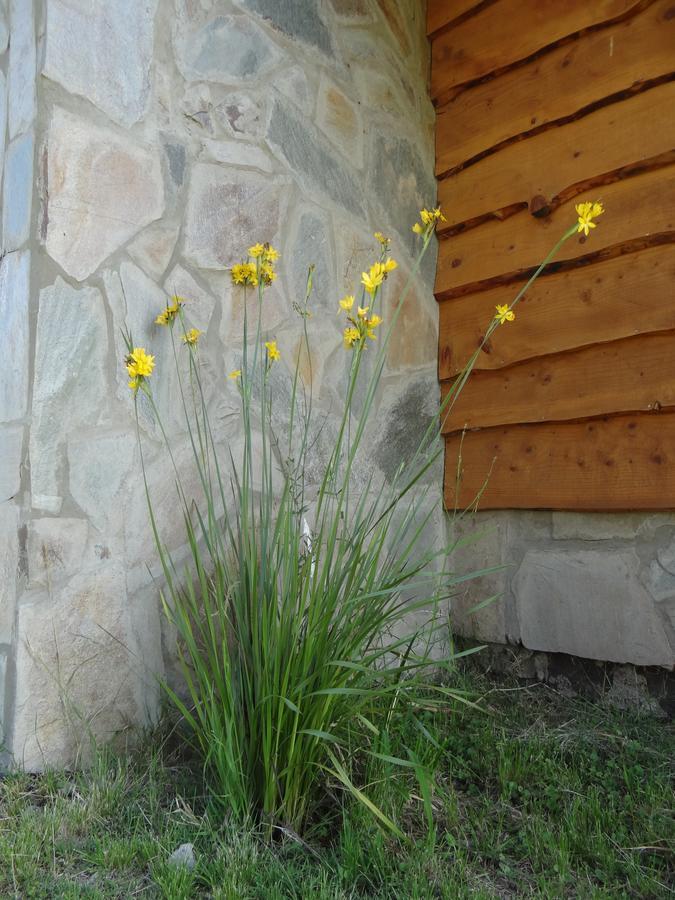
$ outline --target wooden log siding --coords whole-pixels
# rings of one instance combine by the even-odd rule
[[[429,0],[428,29],[432,43],[432,95],[437,108],[437,168],[440,199],[448,220],[441,229],[436,289],[439,306],[439,374],[444,395],[481,338],[497,304],[508,303],[558,237],[575,219],[574,205],[582,199],[602,199],[606,212],[589,238],[574,237],[518,307],[515,322],[498,328],[483,350],[467,387],[446,418],[445,505],[464,508],[479,499],[479,508],[602,510],[675,508],[675,55],[675,0],[600,0],[596,3],[549,0]]]

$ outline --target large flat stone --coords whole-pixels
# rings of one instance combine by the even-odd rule
[[[11,503],[0,503],[0,643],[8,644],[12,642],[14,624],[16,597],[17,573],[19,562],[19,537],[18,532],[20,519],[18,506]]]
[[[233,82],[250,80],[262,75],[278,62],[281,55],[279,50],[263,29],[246,16],[217,16],[199,28],[177,27],[176,32],[177,60],[182,73],[188,81],[210,81],[229,84]]]
[[[0,503],[12,498],[19,491],[21,474],[20,470],[22,455],[24,426],[16,425],[7,425],[0,427],[0,459],[3,463],[0,467]]]
[[[108,388],[106,374],[108,343],[106,314],[101,293],[96,288],[87,287],[77,290],[58,277],[55,284],[41,291],[37,328],[30,450],[33,506],[55,513],[60,511],[63,494],[60,479],[65,460],[65,443],[68,436],[83,428],[95,425],[106,415]]]
[[[51,589],[66,578],[71,577],[82,567],[87,547],[88,525],[86,520],[60,517],[32,519],[28,524],[27,541],[28,587],[47,586]]]
[[[289,103],[278,98],[274,102],[267,134],[268,142],[295,174],[301,185],[309,192],[317,190],[350,212],[359,216],[364,216],[362,200],[363,190],[350,166],[336,154],[321,132],[306,119]]]
[[[3,326],[0,330],[0,354],[5,362],[0,380],[0,423],[22,418],[26,414],[28,391],[29,363],[29,311],[30,289],[30,251],[9,253],[0,260],[0,320]]]
[[[3,234],[4,250],[8,252],[18,249],[27,242],[30,235],[33,186],[33,173],[34,139],[33,132],[29,131],[11,142],[7,150],[5,164],[4,195],[9,200],[3,203]]]
[[[423,436],[438,415],[439,401],[439,388],[435,379],[420,376],[413,381],[401,386],[399,394],[391,399],[384,408],[378,411],[378,439],[373,451],[373,458],[388,478],[393,478],[400,465],[409,463],[416,453]]]
[[[175,247],[179,231],[179,224],[166,224],[162,221],[151,225],[138,235],[131,244],[127,247],[127,251],[131,257],[143,271],[154,279],[159,280],[167,269]]]
[[[114,131],[99,127],[60,108],[55,108],[48,133],[48,189],[46,243],[48,254],[76,279],[84,280],[111,254],[144,227],[160,217],[164,208],[164,193],[159,153],[135,144],[128,135],[120,136]]]
[[[64,87],[70,93],[83,96],[121,125],[129,126],[141,119],[145,113],[150,90],[150,68],[152,60],[154,39],[154,21],[158,0],[115,0],[114,4],[106,0],[49,0],[46,9],[45,53],[43,74]]]
[[[44,591],[31,592],[19,607],[17,626],[15,718],[11,750],[16,764],[30,771],[85,762],[91,758],[92,737],[101,745],[112,744],[124,747],[134,726],[147,726],[158,717],[158,688],[152,674],[161,674],[160,627],[156,597],[142,604],[138,596],[132,603],[127,598],[124,567],[110,562],[82,572],[50,596]]]
[[[320,88],[317,115],[317,122],[333,143],[350,161],[353,165],[359,168],[363,165],[363,130],[356,106],[339,86],[324,76]]]
[[[0,73],[0,175],[4,170],[4,166],[6,143],[7,120],[8,112],[8,106],[7,83],[4,73]]]
[[[673,665],[675,657],[664,632],[663,623],[653,601],[639,580],[639,560],[634,550],[582,550],[532,549],[527,551],[513,583],[523,643],[530,649],[566,653],[588,658],[641,665]]]
[[[203,163],[194,166],[190,181],[185,228],[184,255],[189,261],[202,268],[220,268],[228,266],[245,257],[247,248],[256,242],[274,241],[277,233],[280,213],[281,188],[261,176],[243,172],[235,174],[220,166]]]
[[[36,39],[33,3],[26,0],[11,0],[10,5],[11,46],[8,71],[9,91],[9,137],[13,138],[27,130],[34,121],[36,113]]]
[[[318,10],[318,3],[308,3],[304,0],[239,0],[242,6],[249,10],[258,14],[275,28],[292,38],[296,39],[316,48],[323,54],[332,55],[333,51],[330,32]]]
[[[554,511],[552,515],[553,531],[553,538],[564,540],[574,540],[595,541],[617,539],[634,539],[645,518],[645,513],[606,513],[562,511]]]
[[[309,266],[314,266],[312,277],[313,291],[309,303],[309,309],[337,310],[338,292],[334,271],[331,228],[328,217],[317,212],[305,209],[299,217],[288,262],[292,281],[293,300],[302,306],[305,298]]]

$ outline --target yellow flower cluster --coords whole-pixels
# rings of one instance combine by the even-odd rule
[[[507,304],[496,306],[496,314],[494,317],[500,324],[504,324],[507,322],[512,322],[515,318],[515,313],[511,310]]]
[[[366,338],[376,340],[375,330],[383,321],[379,315],[373,314],[369,316],[370,306],[361,307],[357,306],[356,316],[351,312],[356,299],[351,295],[346,295],[340,302],[340,308],[348,313],[347,320],[350,324],[343,331],[344,348],[351,349]]]
[[[420,235],[427,235],[433,231],[438,221],[445,222],[447,221],[441,211],[440,206],[431,210],[425,208],[420,211],[420,222],[415,223],[412,227],[413,232]]]
[[[196,328],[192,328],[183,335],[182,338],[182,342],[190,346],[195,346],[197,343],[202,331]]]
[[[125,359],[125,363],[130,380],[129,387],[135,394],[144,380],[152,374],[154,367],[154,356],[147,354],[144,348],[137,347],[130,352]]]
[[[596,223],[592,221],[604,212],[604,208],[600,202],[585,202],[576,205],[575,207],[578,217],[577,233],[583,232],[585,236],[589,236],[589,230],[596,228]]]
[[[248,249],[248,258],[245,262],[233,265],[231,269],[231,275],[234,285],[255,286],[262,282],[266,286],[271,285],[278,275],[274,270],[274,263],[278,260],[280,255],[277,250],[268,243],[263,244],[257,243]]]
[[[377,262],[372,265],[368,272],[362,272],[362,277],[361,282],[367,293],[373,296],[382,284],[388,273],[397,268],[397,264],[395,260],[391,259],[387,259],[383,262]]]
[[[276,341],[268,341],[264,343],[267,351],[270,362],[275,361],[280,359],[280,353],[277,347]]]
[[[164,311],[158,315],[155,320],[155,324],[163,326],[172,326],[179,313],[180,309],[185,304],[185,299],[179,296],[175,295],[171,298],[171,303],[167,305]]]

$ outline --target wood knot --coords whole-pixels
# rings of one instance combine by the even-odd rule
[[[547,217],[552,212],[550,204],[543,195],[539,194],[533,196],[529,205],[529,210],[532,216],[539,218]]]

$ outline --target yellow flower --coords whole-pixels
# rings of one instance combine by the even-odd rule
[[[248,255],[253,258],[257,258],[263,255],[265,249],[263,245],[259,243],[257,243],[248,249]]]
[[[267,262],[272,263],[279,259],[280,255],[278,251],[270,245],[266,244],[264,248],[264,256]]]
[[[417,234],[422,234],[424,229],[420,223],[416,222],[412,227],[412,231]]]
[[[267,350],[270,361],[275,361],[280,359],[280,353],[277,347],[276,341],[269,341],[264,343]]]
[[[240,369],[236,369],[238,370],[234,370],[228,374],[228,378],[235,380],[238,378],[240,378],[242,373]]]
[[[358,316],[360,319],[364,319],[367,315],[368,312],[370,308],[369,306],[365,307],[360,307],[360,305],[357,309]]]
[[[431,210],[425,208],[420,211],[421,224],[417,222],[411,229],[417,234],[429,233],[439,221],[443,222],[447,221],[441,211],[440,206]]]
[[[577,204],[575,208],[578,216],[577,234],[583,232],[585,236],[589,236],[589,230],[596,228],[596,223],[592,221],[604,212],[602,204],[598,202],[586,202]]]
[[[385,261],[383,265],[384,269],[385,275],[392,271],[396,269],[398,265],[396,261],[390,258]]]
[[[382,283],[385,276],[384,266],[378,262],[372,265],[368,273],[363,272],[361,282],[364,286],[367,293],[374,295],[377,289]]]
[[[138,390],[143,380],[152,374],[154,367],[154,356],[147,354],[144,348],[134,348],[125,359],[125,363],[130,380],[129,383],[129,388],[135,392]]]
[[[167,305],[163,312],[156,317],[155,324],[163,326],[168,326],[172,325],[179,313],[179,311],[185,302],[184,298],[174,295],[171,299],[171,303]]]
[[[360,337],[360,333],[358,329],[354,327],[348,327],[344,329],[343,336],[344,344],[345,348],[352,348],[359,341]]]
[[[387,237],[378,231],[374,233],[375,239],[383,246],[388,246],[391,239]]]
[[[265,285],[269,285],[277,278],[277,274],[275,273],[271,264],[267,262],[263,262],[260,268],[260,273],[263,281]]]
[[[383,319],[375,314],[369,319],[368,325],[373,328],[378,326],[382,323]]]
[[[347,311],[351,310],[355,301],[355,297],[352,295],[346,295],[339,301],[339,305],[341,309]]]
[[[182,336],[182,340],[185,344],[193,346],[197,344],[199,338],[202,333],[203,332],[195,328],[192,328]]]
[[[508,321],[509,323],[515,319],[515,313],[511,310],[510,310],[508,304],[498,305],[497,304],[496,309],[497,312],[494,318],[499,321],[500,324],[504,324]]]
[[[231,269],[231,276],[234,284],[243,285],[257,286],[258,282],[257,269],[255,264],[247,262],[233,265]]]

